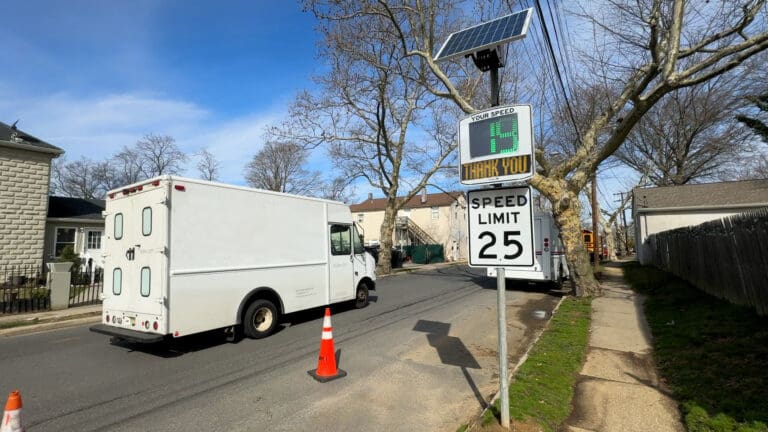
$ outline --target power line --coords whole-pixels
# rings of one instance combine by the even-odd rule
[[[548,29],[544,19],[542,9],[539,0],[535,0],[535,5],[538,12],[540,24],[541,23],[549,53],[554,64],[554,69],[564,96],[568,113],[573,124],[579,141],[581,141],[581,134],[576,121],[565,87],[552,44]]]

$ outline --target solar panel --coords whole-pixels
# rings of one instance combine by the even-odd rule
[[[435,60],[445,60],[476,52],[518,39],[525,37],[530,20],[532,8],[531,8],[489,21],[451,34],[436,55]]]

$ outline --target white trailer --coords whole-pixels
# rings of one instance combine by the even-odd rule
[[[253,338],[264,338],[274,330],[281,315],[349,300],[358,308],[368,305],[368,291],[375,289],[375,264],[372,256],[365,252],[348,206],[343,203],[172,176],[162,176],[111,191],[106,198],[103,306],[102,323],[91,327],[92,331],[138,342],[153,342],[221,328]]]
[[[565,257],[563,245],[557,227],[551,214],[536,212],[533,217],[533,223],[535,258],[532,266],[505,267],[505,278],[508,279],[541,282],[549,282],[558,287],[562,285],[562,281],[569,278],[569,271]],[[496,268],[490,267],[487,270],[487,275],[496,278]]]

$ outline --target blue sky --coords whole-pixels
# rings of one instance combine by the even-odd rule
[[[166,0],[101,1],[93,0],[5,0],[0,8],[3,18],[0,34],[0,121],[10,124],[18,119],[20,129],[64,149],[70,162],[84,156],[101,161],[149,133],[174,137],[181,149],[190,154],[207,148],[222,164],[220,181],[244,185],[243,167],[262,146],[264,127],[282,120],[296,92],[312,87],[311,77],[320,67],[316,52],[315,18],[294,1],[230,0],[225,2]],[[614,207],[612,186],[625,192],[629,188],[614,175],[601,185],[601,199],[607,207]],[[363,200],[371,190],[378,198],[382,193],[359,181],[356,193]],[[328,167],[321,150],[311,156],[312,169]],[[186,175],[198,177],[194,159],[189,160]]]
[[[264,125],[280,120],[296,91],[311,86],[310,78],[316,67],[314,18],[293,1],[229,1],[225,2],[151,1],[92,1],[10,0],[2,4],[3,24],[0,28],[0,120],[9,124],[19,119],[19,128],[64,149],[69,161],[85,156],[102,160],[149,133],[173,136],[183,150],[191,154],[205,147],[222,161],[222,181],[243,184],[243,165],[261,147]],[[196,175],[193,161],[189,162],[189,175]]]

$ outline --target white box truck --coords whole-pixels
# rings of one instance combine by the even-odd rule
[[[564,280],[569,278],[569,271],[558,229],[551,214],[540,212],[535,212],[533,218],[533,224],[535,257],[533,265],[527,266],[505,267],[505,279],[524,280],[538,282],[549,282],[556,287],[559,288]],[[488,267],[486,275],[496,278],[496,268]]]
[[[110,191],[106,199],[105,223],[103,311],[101,324],[91,327],[92,331],[135,342],[154,342],[220,328],[252,338],[262,338],[274,331],[280,315],[350,300],[358,308],[368,305],[368,291],[375,289],[375,264],[372,256],[365,252],[348,206],[338,202],[172,176],[162,176]]]

